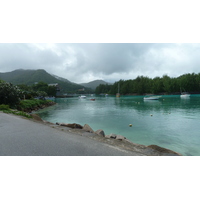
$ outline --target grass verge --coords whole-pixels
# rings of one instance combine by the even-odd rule
[[[32,112],[33,110],[37,110],[45,107],[50,106],[55,104],[55,102],[48,100],[30,99],[32,100],[24,100],[20,101],[20,103],[16,106],[17,110],[10,109],[9,105],[1,104],[0,107],[0,111],[3,111],[5,113],[11,113],[17,115],[23,116],[29,118],[33,118],[28,113]]]
[[[1,104],[0,107],[0,111],[4,111],[2,112],[9,114],[13,114],[21,116],[28,118],[32,118],[32,116],[22,111],[14,110],[10,109],[9,105]]]

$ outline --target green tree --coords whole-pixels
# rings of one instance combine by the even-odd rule
[[[171,87],[171,78],[167,75],[163,75],[162,79],[163,81],[163,87],[164,91],[168,93],[168,94],[172,92]]]
[[[96,87],[95,92],[97,94],[105,93],[109,93],[112,86],[107,84],[100,84],[100,85]]]
[[[20,102],[20,98],[23,98],[23,93],[18,87],[6,82],[0,81],[0,104],[6,104],[11,106],[15,106],[16,105]]]
[[[33,90],[37,92],[41,92],[39,93],[43,92],[43,93],[46,97],[47,95],[50,96],[56,96],[56,87],[54,86],[48,86],[48,84],[44,82],[40,82],[32,86]]]
[[[45,91],[45,93],[48,89],[48,84],[43,82],[40,82],[38,83],[34,85],[33,84],[33,89],[36,91]]]

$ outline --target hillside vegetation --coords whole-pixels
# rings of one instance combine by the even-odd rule
[[[48,73],[44,70],[43,69],[39,69],[37,70],[16,70],[11,72],[1,73],[0,74],[0,79],[11,83],[15,85],[23,85],[21,84],[27,85],[31,85],[36,83],[37,82],[43,82],[48,84],[53,83],[58,83],[61,89],[61,92],[64,93],[73,93],[80,89],[81,88],[83,88],[83,86],[69,81],[67,79],[63,79],[59,78],[59,79],[52,75]]]
[[[23,85],[25,86],[24,88],[20,88],[16,86],[11,83],[0,80],[0,111],[2,111],[6,113],[10,113],[27,117],[31,116],[25,113],[26,112],[30,112],[34,110],[40,109],[49,106],[56,104],[52,101],[48,100],[46,100],[43,96],[42,99],[34,99],[34,95],[42,94],[42,95],[46,93],[45,91],[41,91],[37,89],[45,89],[44,85],[48,87],[49,86],[42,83],[43,84],[36,85],[35,91],[26,91],[29,86]],[[51,88],[55,91],[56,88]]]
[[[116,82],[112,85],[99,85],[96,89],[95,93],[98,94],[103,93],[116,94],[118,90],[118,84],[120,87],[120,94],[124,95],[127,94],[138,94],[140,95],[149,93],[158,94],[180,94],[181,90],[186,91],[192,93],[200,93],[200,73],[197,74],[193,73],[192,74],[188,73],[180,76],[176,78],[172,78],[166,75],[161,76],[163,77],[148,78],[150,77],[139,76],[135,79],[127,80],[121,80],[117,82]]]
[[[83,85],[85,87],[90,88],[94,90],[97,89],[95,88],[101,84],[105,85],[106,84],[110,85],[110,84],[102,80],[96,80],[86,83],[81,83],[81,85]]]

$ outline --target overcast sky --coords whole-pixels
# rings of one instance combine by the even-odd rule
[[[17,1],[11,0],[7,0],[0,6],[0,20],[1,24],[0,41],[0,72],[6,72],[18,69],[43,69],[50,73],[67,79],[73,82],[80,83],[87,82],[98,79],[102,79],[109,82],[114,82],[120,79],[133,79],[141,75],[153,78],[157,76],[162,77],[165,73],[171,77],[176,77],[185,73],[200,73],[200,42],[200,30],[198,25],[200,16],[198,2],[192,0],[188,1],[172,0],[165,1],[155,0],[142,0],[138,1],[130,0],[84,0],[62,1],[64,0],[50,1],[46,0],[42,1],[36,0],[31,2],[22,0]]]
[[[0,72],[6,72],[18,69],[43,69],[50,73],[67,79],[73,82],[80,83],[87,82],[98,79],[102,79],[111,82],[117,81],[120,79],[133,79],[140,75],[147,76],[152,78],[166,74],[172,77],[176,77],[185,73],[200,73],[200,44],[190,44],[160,43],[56,43],[45,44],[27,43],[0,43]]]

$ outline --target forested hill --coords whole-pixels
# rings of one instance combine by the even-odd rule
[[[25,70],[19,69],[21,70],[16,70],[11,72],[1,73],[0,74],[0,79],[11,83],[15,85],[22,85],[20,84],[30,85],[34,84],[36,82],[44,82],[48,84],[53,83],[57,83],[59,84],[62,91],[64,93],[76,92],[79,89],[83,88],[83,86],[69,81],[66,79],[61,80],[52,75],[48,73],[44,70],[43,69],[33,70]]]
[[[98,94],[103,93],[116,94],[118,90],[118,84],[120,87],[120,94],[138,94],[140,95],[149,93],[158,94],[180,94],[180,90],[185,91],[192,93],[200,93],[200,73],[196,74],[195,73],[189,74],[189,73],[180,76],[176,78],[172,78],[166,75],[161,76],[163,77],[148,78],[150,77],[139,76],[135,79],[129,80],[121,80],[117,82],[116,82],[112,85],[99,85],[96,89],[96,93]]]
[[[84,86],[92,89],[95,90],[97,86],[99,86],[101,84],[105,85],[106,84],[110,84],[102,80],[95,80],[93,81],[92,81],[88,83],[82,83],[80,84]]]

